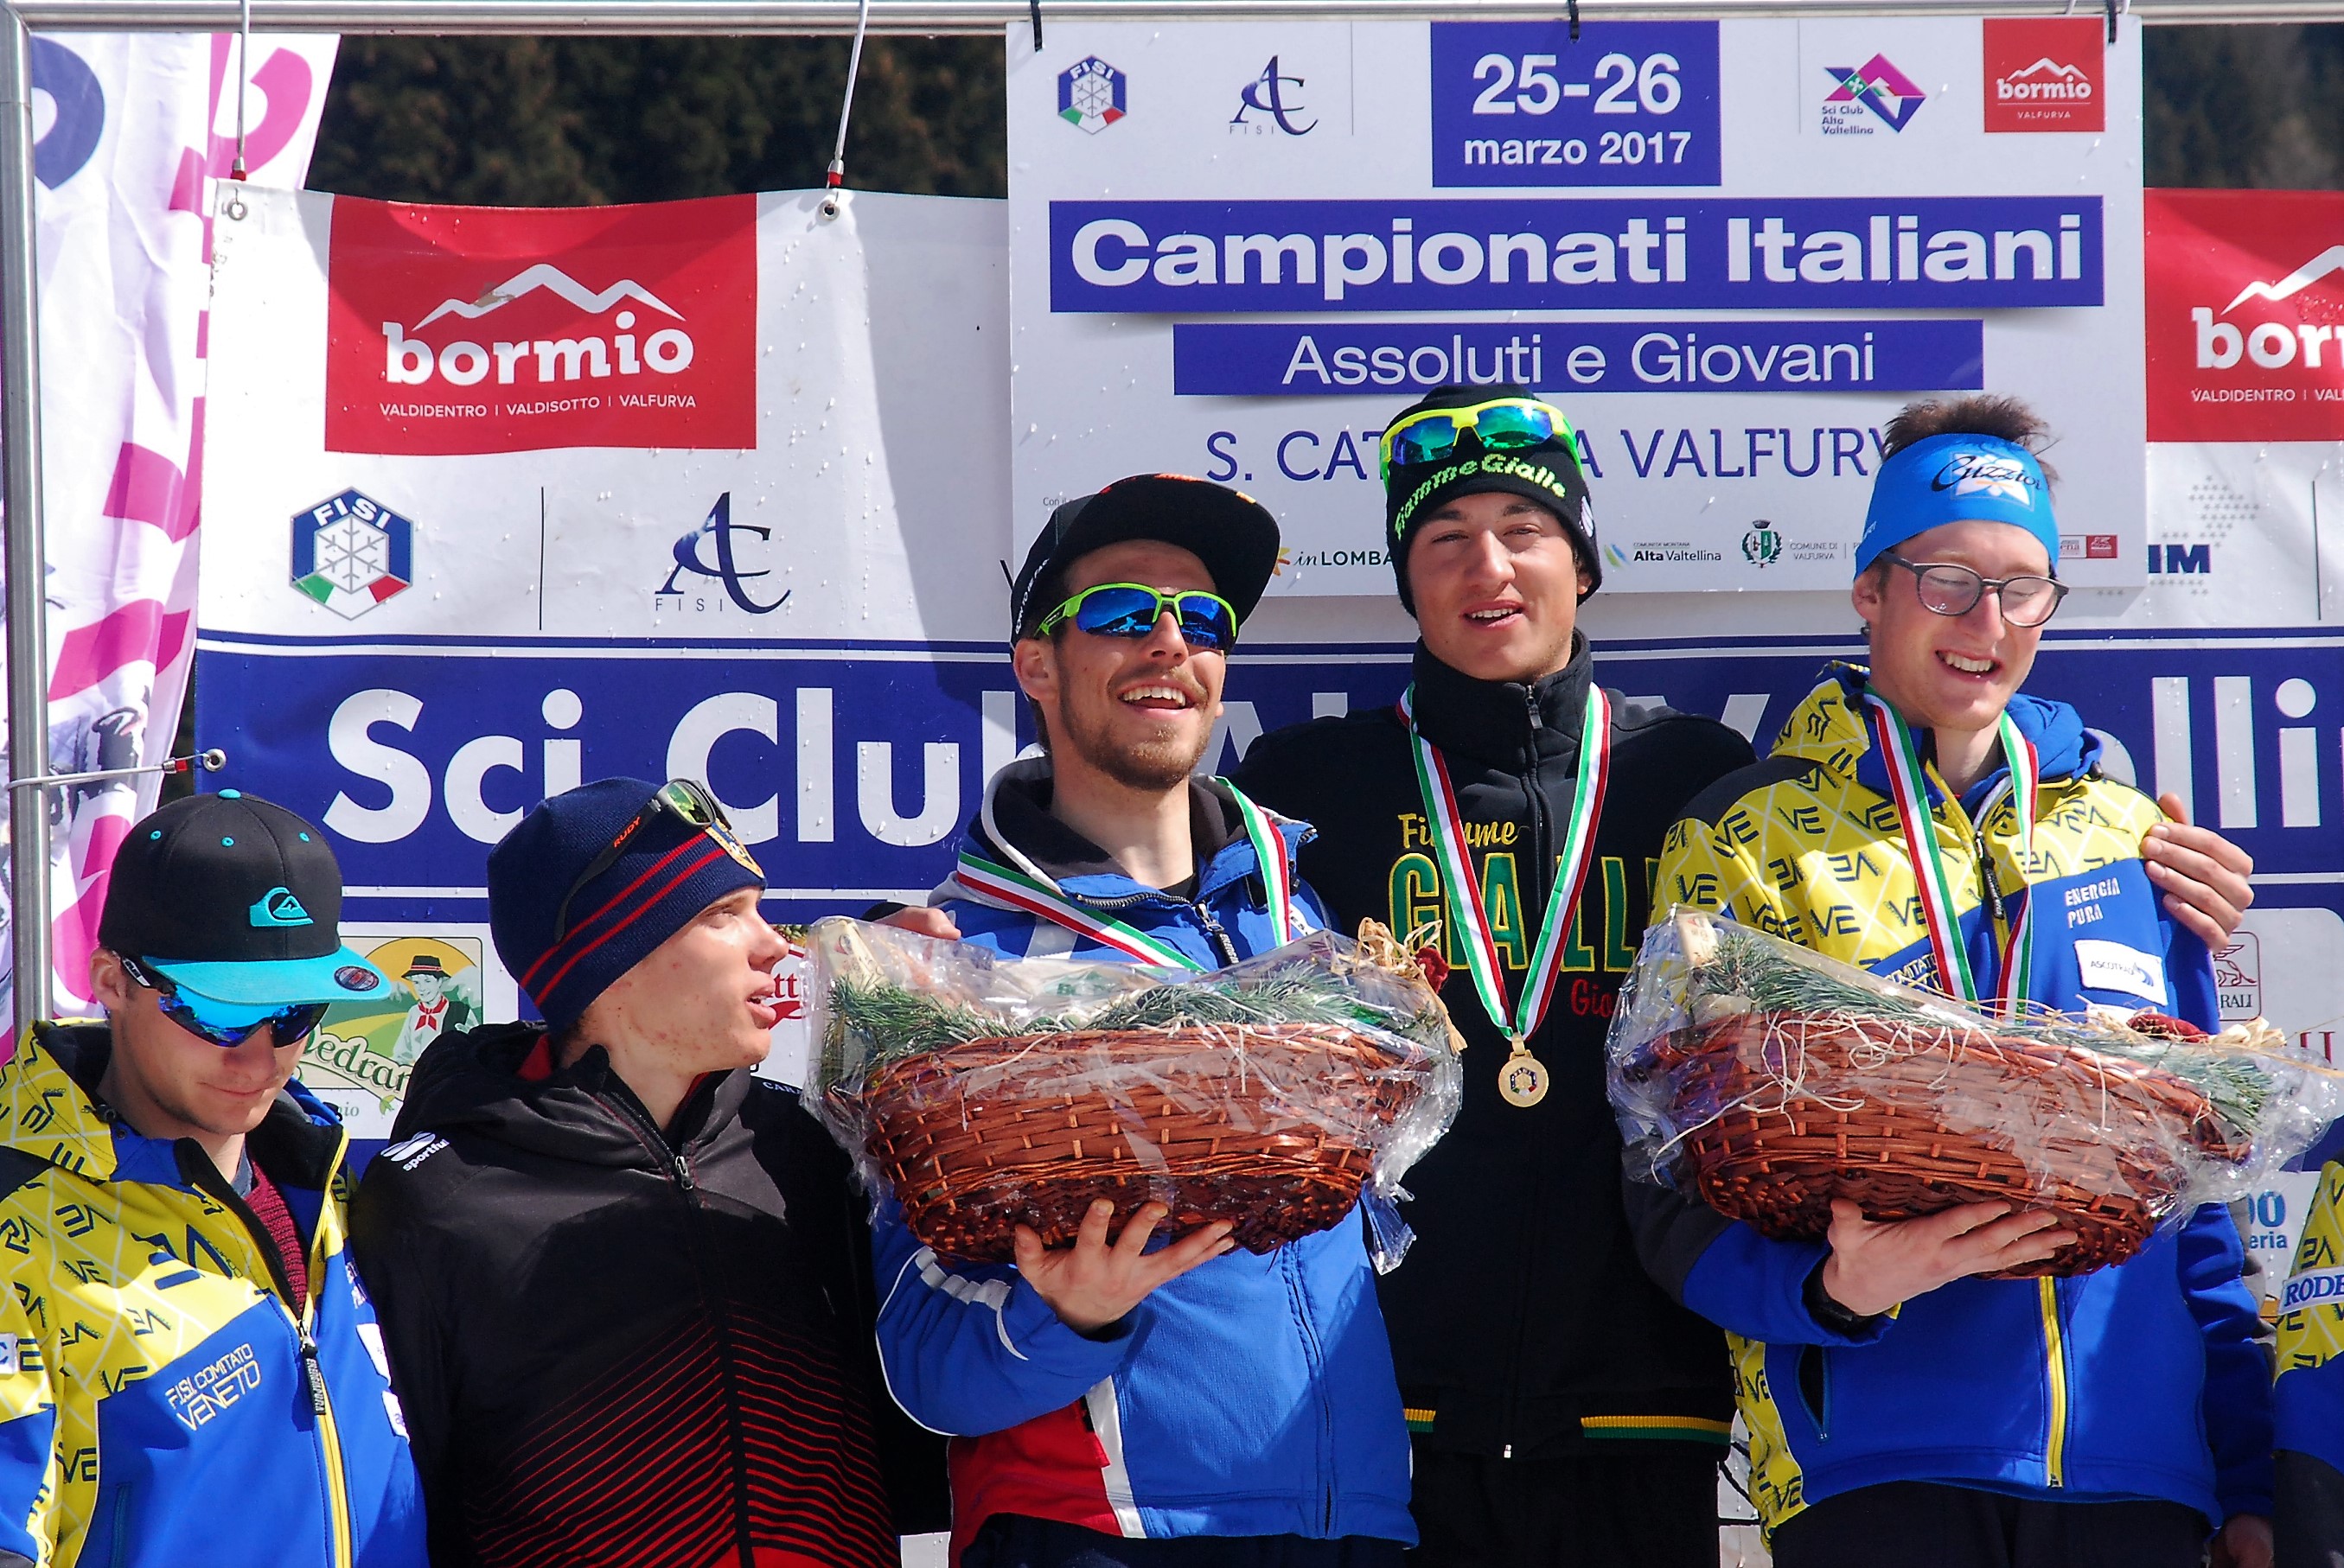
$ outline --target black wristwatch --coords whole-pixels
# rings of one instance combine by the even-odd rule
[[[1843,1305],[1829,1295],[1822,1282],[1827,1260],[1819,1262],[1807,1277],[1803,1289],[1803,1304],[1814,1319],[1823,1327],[1844,1337],[1858,1337],[1869,1329],[1881,1314],[1860,1314]]]

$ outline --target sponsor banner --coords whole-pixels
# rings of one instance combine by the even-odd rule
[[[610,774],[704,779],[766,867],[779,908],[808,914],[924,890],[948,871],[954,836],[975,810],[985,778],[1033,739],[1001,646],[994,643],[839,648],[779,645],[365,644],[354,638],[284,641],[207,633],[198,723],[206,737],[242,725],[241,777],[330,830],[354,900],[388,900],[409,919],[478,914],[488,849],[539,796]],[[2291,890],[2344,891],[2344,637],[2336,633],[2121,636],[2083,629],[2049,638],[2027,689],[2076,705],[2100,734],[2110,776],[2180,799],[2286,879],[2271,885],[2275,910],[2300,904]],[[1630,694],[1720,718],[1764,747],[1829,658],[1862,657],[1858,640],[1783,635],[1672,639],[1601,635],[1602,678]],[[1201,767],[1226,770],[1263,730],[1393,699],[1407,678],[1405,648],[1288,645],[1243,650],[1232,658],[1226,714]],[[2258,995],[2306,1028],[2344,1010],[2344,998],[2307,979],[2285,998],[2258,989],[2277,972],[2257,954]],[[2344,948],[2344,925],[2321,908],[2315,925],[2264,934],[2267,941]]]
[[[54,34],[30,40],[43,372],[45,503],[47,521],[48,754],[53,773],[129,768],[162,759],[175,742],[192,653],[196,532],[200,525],[212,187],[233,166],[237,95],[245,95],[246,168],[252,182],[297,186],[305,176],[337,44],[331,36],[275,35],[254,40],[242,78],[232,36]],[[88,1012],[87,965],[116,847],[131,823],[157,801],[158,777],[82,784],[50,793],[52,989],[59,1014]]]
[[[206,629],[288,638],[444,636],[584,640],[885,639],[989,637],[1005,621],[999,504],[973,500],[1007,490],[1000,429],[966,415],[972,398],[998,410],[1008,342],[1002,306],[1003,215],[999,205],[859,195],[824,219],[819,192],[576,212],[404,208],[316,194],[249,193],[246,220],[221,226],[209,449],[214,478],[233,495],[203,587]],[[543,365],[615,406],[461,422],[391,419],[343,403],[351,377],[381,379],[399,360],[385,323],[432,350],[430,377],[405,394],[505,403],[500,366],[529,387]],[[341,270],[349,235],[494,236],[493,256],[468,263],[453,240],[415,282],[379,269],[369,251],[355,285]],[[664,379],[692,407],[636,407],[626,387]],[[671,377],[655,369],[653,339],[684,333],[690,364]],[[464,343],[489,355],[476,386],[446,387],[443,361],[470,377],[481,367]],[[672,236],[697,236],[707,254],[658,248]],[[429,319],[444,301],[468,298],[483,309]],[[497,306],[498,286],[523,276],[541,281]],[[917,550],[900,530],[903,518],[928,519]],[[345,357],[347,329],[371,340],[363,356]],[[541,359],[538,345],[586,345]],[[702,285],[731,278],[721,299]]]
[[[1984,25],[1985,91],[1985,128],[1987,133],[2101,132],[2106,128],[2105,36],[2099,17],[1987,19]]]
[[[2061,124],[2011,136],[1997,105],[2088,106],[2102,127],[2138,126],[2138,33],[2083,51],[2076,33],[2012,34],[1971,17],[1656,23],[1504,23],[1072,25],[1010,57],[1014,509],[1020,540],[1040,528],[1054,503],[1117,474],[1173,467],[1250,488],[1284,520],[1291,552],[1276,595],[1381,595],[1388,580],[1373,447],[1384,422],[1432,385],[1521,380],[1561,401],[1588,438],[1610,588],[1621,592],[1836,587],[1864,513],[1884,422],[1913,393],[2006,388],[2035,401],[2061,433],[2062,528],[2100,543],[2062,566],[2079,586],[2137,585],[2145,576],[2137,317],[2141,271],[2138,176]],[[1818,547],[1796,553],[1743,546],[1761,521]]]
[[[577,447],[744,448],[755,443],[756,198],[732,196],[650,206],[560,210],[439,209],[346,199],[336,205],[330,228],[325,447],[334,452],[431,455],[508,452]]]
[[[1270,326],[1181,322],[1173,326],[1173,390],[1177,396],[1297,397],[1345,393],[1408,397],[1455,381],[1509,380],[1576,392],[1801,391],[1829,387],[1882,392],[1978,388],[1985,384],[1982,320],[1854,318],[1825,321],[1713,321],[1569,322],[1545,328],[1476,324],[1450,329],[1403,324]]]
[[[2145,211],[2149,266],[2145,290],[2149,437],[2162,442],[2312,441],[2344,438],[2344,243],[2332,240],[2344,227],[2344,193],[2163,190],[2153,193]]]

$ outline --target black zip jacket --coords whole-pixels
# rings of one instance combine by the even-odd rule
[[[1451,1131],[1406,1178],[1415,1250],[1379,1287],[1411,1428],[1441,1450],[1516,1459],[1643,1449],[1652,1441],[1723,1443],[1733,1409],[1729,1369],[1721,1332],[1679,1305],[1640,1264],[1622,1186],[1622,1143],[1606,1094],[1603,1046],[1618,989],[1642,938],[1663,835],[1693,795],[1753,759],[1748,742],[1719,723],[1612,695],[1612,769],[1590,869],[1553,1002],[1529,1045],[1551,1074],[1547,1096],[1530,1110],[1505,1102],[1496,1081],[1509,1048],[1475,991],[1454,939],[1443,999],[1468,1041],[1464,1105]],[[1517,999],[1551,890],[1571,808],[1591,658],[1581,638],[1568,668],[1531,686],[1472,680],[1418,648],[1413,672],[1418,723],[1445,754],[1501,955],[1510,1004]],[[1235,778],[1262,805],[1317,826],[1299,868],[1347,931],[1369,916],[1404,934],[1448,913],[1406,728],[1389,707],[1313,721],[1261,738]]]
[[[942,1527],[933,1517],[892,1518],[880,1446],[904,1429],[879,1389],[864,1204],[851,1193],[846,1159],[789,1090],[738,1070],[703,1079],[663,1136],[597,1047],[569,1069],[549,1070],[541,1026],[505,1025],[451,1034],[426,1050],[388,1146],[369,1164],[352,1209],[352,1246],[379,1320],[423,1485],[435,1564],[565,1568],[802,1562],[866,1568],[898,1563],[897,1527]],[[941,1499],[910,1495],[941,1478],[941,1451],[910,1442],[900,1458],[908,1515]]]

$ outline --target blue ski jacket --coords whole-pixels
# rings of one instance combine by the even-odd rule
[[[1753,1497],[1771,1529],[1823,1497],[1887,1481],[1938,1481],[2058,1500],[2169,1499],[2201,1512],[2212,1525],[2272,1505],[2270,1377],[2238,1229],[2225,1210],[2211,1205],[2153,1238],[2128,1261],[2069,1279],[1957,1281],[1844,1332],[1819,1320],[1805,1290],[1827,1247],[1765,1240],[1748,1226],[1687,1206],[1667,1243],[1646,1259],[1688,1306],[1728,1330],[1742,1409],[1752,1432]],[[2041,786],[2031,865],[2021,866],[2006,766],[1956,797],[1929,766],[1925,788],[1964,942],[1982,989],[1995,979],[2008,924],[2034,905],[2031,1000],[2072,1013],[2090,1003],[2148,1010],[2218,1029],[2209,954],[2167,915],[2141,863],[2140,839],[2163,816],[2148,798],[2100,774],[2098,742],[2070,707],[2018,696],[2008,711],[2039,755]],[[1859,705],[1864,671],[1835,669],[1792,715],[1771,759],[1727,778],[1695,800],[1665,840],[1655,906],[1701,906],[1887,977],[1940,986],[1884,772]]]
[[[951,1435],[955,1553],[994,1513],[1052,1519],[1128,1538],[1207,1535],[1371,1536],[1412,1543],[1408,1440],[1360,1215],[1259,1257],[1236,1250],[1167,1283],[1113,1327],[1089,1338],[1066,1326],[1011,1265],[975,1265],[942,1258],[910,1233],[891,1199],[874,1218],[880,1351],[892,1393],[916,1422]],[[1048,763],[1028,760],[996,776],[967,841],[979,855],[1055,886],[1069,899],[1114,917],[1213,969],[1278,946],[1260,886],[1261,870],[1223,782],[1192,784],[1199,876],[1192,899],[1142,885],[1047,813]],[[1026,911],[975,900],[964,885],[947,881],[930,900],[948,909],[967,940],[1005,954],[1122,962],[1126,956]],[[1296,885],[1298,914],[1318,926],[1327,919],[1314,894]],[[1272,816],[1291,853],[1312,834],[1308,826]]]

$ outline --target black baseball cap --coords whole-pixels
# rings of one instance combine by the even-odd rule
[[[173,801],[135,825],[116,856],[98,934],[101,946],[141,960],[187,991],[220,1002],[276,1006],[369,1000],[387,994],[389,982],[371,964],[339,940],[338,921],[343,889],[338,865],[320,829],[272,802],[229,789]]]
[[[1200,478],[1167,474],[1127,477],[1057,508],[1033,545],[1012,588],[1012,637],[1025,638],[1062,599],[1066,569],[1081,556],[1108,545],[1137,539],[1158,540],[1188,550],[1201,559],[1219,596],[1229,602],[1240,623],[1255,609],[1277,566],[1279,542],[1278,525],[1267,508],[1243,493]]]

